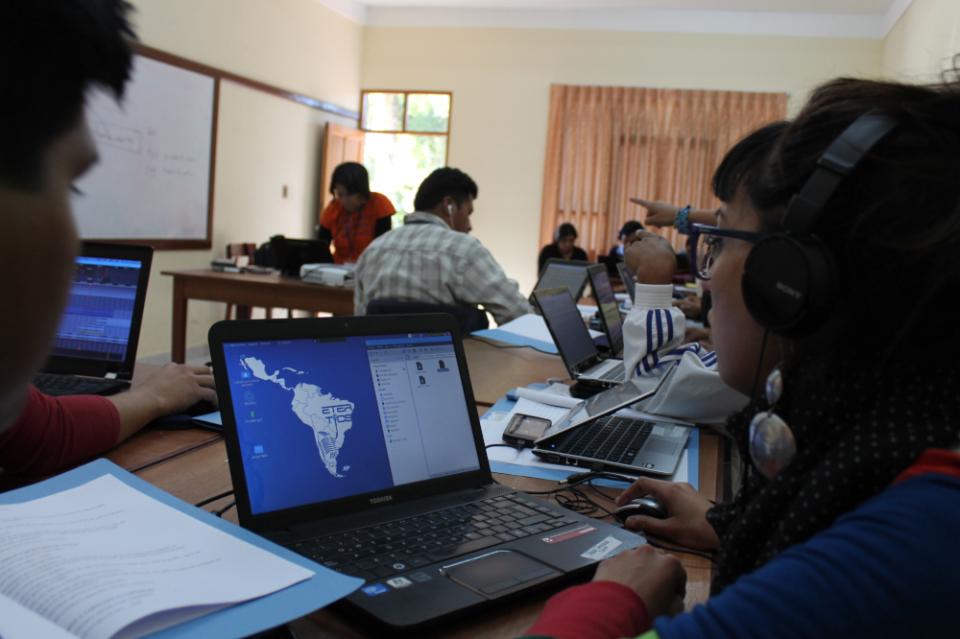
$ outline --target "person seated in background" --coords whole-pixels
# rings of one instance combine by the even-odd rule
[[[396,211],[387,196],[370,191],[368,172],[364,166],[355,162],[346,162],[336,166],[331,179],[330,193],[335,197],[324,209],[319,220],[318,239],[333,243],[334,259],[337,264],[357,262],[363,252],[373,240],[391,230],[391,217]]]
[[[0,296],[12,306],[0,316],[0,470],[3,483],[50,474],[106,451],[158,416],[183,410],[201,400],[217,401],[210,370],[170,364],[127,392],[110,397],[85,396],[52,398],[37,391],[30,383],[46,358],[67,299],[79,245],[70,207],[72,184],[96,162],[96,149],[84,115],[84,95],[94,84],[112,90],[119,100],[130,72],[132,31],[126,17],[128,4],[119,0],[9,0],[0,4],[0,58],[16,62],[2,65],[0,85],[17,88],[18,99],[2,100],[0,113],[0,259],[5,275],[0,281]]]
[[[623,224],[618,235],[618,243],[611,248],[608,254],[610,258],[614,258],[623,261],[625,250],[634,240],[637,232],[645,229],[639,221],[633,220],[629,220]]]
[[[570,223],[562,223],[555,233],[554,242],[543,247],[538,257],[538,273],[542,273],[544,266],[548,259],[554,258],[566,260],[574,260],[587,261],[588,257],[585,251],[575,245],[578,234],[574,225]]]
[[[521,294],[516,281],[509,279],[486,247],[468,233],[472,228],[470,221],[478,191],[476,183],[465,173],[455,168],[445,167],[433,171],[419,186],[415,199],[416,212],[407,215],[402,226],[375,240],[362,255],[356,267],[355,314],[364,315],[369,301],[383,299],[475,307],[479,304],[501,324],[531,312],[530,304]]]
[[[687,486],[641,478],[619,496],[618,504],[648,493],[663,501],[666,519],[630,518],[627,525],[675,544],[713,553],[714,567],[711,599],[683,614],[685,574],[677,559],[646,546],[602,562],[592,583],[555,596],[529,634],[563,639],[638,636],[668,639],[711,637],[956,637],[955,594],[960,588],[960,416],[959,341],[928,338],[955,333],[955,317],[941,306],[960,286],[960,86],[956,71],[946,84],[930,87],[840,78],[817,88],[761,165],[742,180],[714,179],[714,190],[724,202],[716,226],[693,227],[698,275],[713,294],[712,327],[722,379],[753,398],[749,406],[729,418],[727,428],[747,462],[745,484],[731,502],[714,505]],[[808,284],[801,278],[810,271],[821,274]]]

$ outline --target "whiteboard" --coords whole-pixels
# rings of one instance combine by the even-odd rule
[[[210,246],[211,172],[214,145],[217,81],[214,77],[138,55],[134,59],[133,75],[120,106],[109,93],[94,91],[87,97],[86,116],[100,155],[99,163],[76,184],[79,193],[74,197],[73,205],[81,237],[86,239],[131,240],[157,244],[160,248],[191,247],[201,248]]]

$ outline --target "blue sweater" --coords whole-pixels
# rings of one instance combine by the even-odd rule
[[[835,524],[807,542],[788,549],[765,566],[739,580],[711,600],[688,614],[655,620],[654,628],[663,639],[703,637],[775,637],[782,639],[797,637],[959,637],[960,631],[957,610],[960,587],[960,478],[928,473],[894,485],[837,520]]]
[[[804,543],[791,547],[761,568],[741,578],[718,595],[684,615],[658,618],[643,639],[757,638],[896,637],[960,637],[960,621],[958,617],[960,585],[960,475],[930,471],[894,484]],[[649,627],[642,601],[628,588],[608,582],[595,582],[566,590],[552,598],[528,636],[593,639],[633,636]],[[599,610],[605,611],[603,623],[597,623]]]

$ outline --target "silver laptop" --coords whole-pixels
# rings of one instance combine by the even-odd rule
[[[691,431],[691,426],[665,421],[643,419],[613,415],[617,411],[655,394],[666,378],[672,374],[672,370],[658,377],[639,377],[593,396],[574,408],[536,441],[533,453],[551,463],[588,467],[595,470],[670,475],[674,473]]]
[[[542,289],[563,288],[567,289],[574,300],[580,300],[587,283],[587,268],[591,263],[578,260],[565,260],[557,258],[549,258],[546,263],[535,286],[534,291]]]
[[[545,289],[534,291],[533,296],[572,379],[608,386],[622,383],[625,378],[624,360],[616,358],[603,359],[594,342],[573,299],[566,289]]]

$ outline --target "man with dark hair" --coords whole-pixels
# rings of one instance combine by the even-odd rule
[[[132,32],[126,17],[129,5],[121,0],[6,0],[0,4],[0,58],[8,62],[0,68],[0,83],[16,92],[0,102],[0,269],[0,296],[8,305],[8,311],[0,314],[0,471],[4,476],[48,474],[109,449],[154,418],[185,409],[201,399],[216,401],[210,370],[170,365],[129,391],[109,398],[85,396],[54,398],[41,394],[29,384],[46,357],[68,295],[78,243],[70,206],[71,184],[96,162],[97,152],[83,113],[85,92],[93,85],[105,87],[119,98],[130,73]]]
[[[331,178],[330,193],[335,197],[324,209],[320,217],[318,239],[333,242],[335,263],[355,263],[373,240],[391,229],[391,216],[396,212],[389,199],[382,194],[370,191],[368,172],[364,166],[355,162],[346,162],[337,166]]]
[[[363,315],[371,300],[384,299],[475,307],[479,305],[492,314],[498,323],[503,323],[531,311],[527,300],[521,295],[516,282],[508,278],[488,250],[476,239],[468,235],[471,229],[470,218],[478,191],[477,185],[468,175],[457,169],[447,167],[435,170],[421,184],[415,198],[416,212],[406,216],[403,226],[388,233],[371,244],[358,262],[356,272],[355,313]]]

